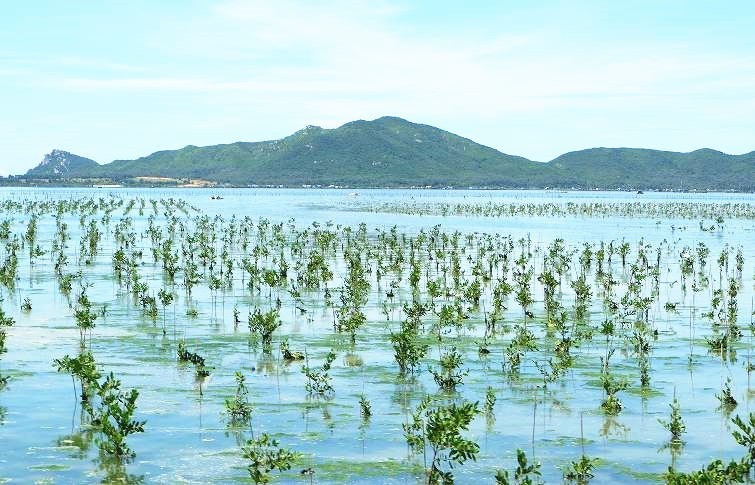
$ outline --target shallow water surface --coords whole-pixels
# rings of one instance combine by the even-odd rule
[[[434,395],[439,402],[484,401],[489,387],[497,397],[492,413],[478,415],[465,434],[480,444],[478,458],[452,469],[458,483],[492,482],[497,469],[514,470],[517,447],[541,463],[545,482],[561,482],[563,471],[583,453],[598,460],[594,483],[659,481],[670,464],[681,470],[697,469],[714,458],[738,458],[744,453],[731,436],[730,416],[749,414],[753,391],[750,383],[755,260],[754,220],[731,218],[713,231],[702,231],[699,219],[630,217],[442,216],[370,212],[369,207],[394,203],[581,202],[662,202],[755,204],[755,196],[743,194],[638,194],[589,192],[364,190],[222,189],[2,189],[0,199],[20,202],[95,199],[144,200],[125,214],[125,203],[113,211],[106,225],[101,212],[62,215],[69,231],[67,272],[79,272],[71,296],[83,288],[97,309],[106,308],[86,341],[103,373],[113,372],[127,388],[139,389],[137,418],[146,420],[145,431],[127,438],[136,458],[115,473],[98,451],[96,430],[81,426],[82,412],[69,375],[57,372],[52,360],[80,352],[80,335],[73,316],[75,298],[61,293],[51,250],[57,228],[54,214],[39,214],[36,242],[45,253],[30,263],[28,247],[19,250],[18,278],[13,288],[2,287],[2,308],[16,323],[7,329],[6,353],[0,355],[0,375],[10,377],[0,396],[0,483],[97,483],[114,478],[145,483],[231,483],[250,482],[239,444],[266,432],[302,456],[290,471],[274,474],[281,483],[423,483],[426,455],[409,453],[402,427],[424,395]],[[161,262],[153,260],[149,224],[168,234],[166,216],[148,201],[180,198],[198,210],[175,215],[185,222],[187,234],[196,229],[201,214],[220,232],[248,217],[256,229],[260,217],[283,226],[290,281],[298,274],[290,238],[315,224],[341,234],[330,259],[332,300],[337,307],[347,271],[342,227],[364,225],[370,249],[363,253],[370,289],[363,311],[367,319],[352,344],[348,334],[334,331],[335,308],[326,304],[323,288],[292,295],[292,283],[250,291],[242,263],[260,241],[252,232],[246,251],[237,240],[226,245],[234,265],[232,284],[213,290],[209,278],[221,265],[222,233],[213,241],[215,269],[201,268],[201,280],[188,296],[180,270],[174,284],[167,282]],[[530,328],[539,348],[525,352],[517,375],[509,371],[506,351],[524,317],[513,293],[508,296],[496,336],[486,334],[484,323],[492,308],[492,287],[484,286],[479,305],[463,304],[468,318],[438,339],[432,329],[444,297],[423,319],[423,339],[431,346],[414,378],[400,378],[389,336],[407,319],[402,307],[416,299],[429,303],[425,282],[440,276],[441,266],[424,259],[419,294],[413,294],[408,282],[410,262],[406,257],[399,272],[383,272],[379,282],[376,259],[393,227],[403,251],[412,251],[408,241],[431,233],[439,225],[438,234],[460,233],[462,278],[473,279],[474,261],[486,261],[510,240],[509,281],[519,252],[528,251],[533,272]],[[575,294],[569,283],[579,278],[579,254],[588,243],[594,252],[611,242],[631,244],[625,267],[616,253],[607,269],[616,281],[616,300],[627,291],[640,246],[659,269],[657,290],[641,328],[655,333],[649,354],[650,384],[641,387],[637,356],[628,339],[639,326],[633,316],[613,337],[600,334],[601,322],[617,317],[606,312],[594,261],[584,273],[592,292],[585,319],[574,317]],[[537,282],[550,244],[559,238],[574,255],[557,293],[574,329],[587,334],[572,351],[573,364],[553,382],[545,382],[541,369],[553,358],[557,334],[546,323],[542,283]],[[114,275],[113,256],[120,246],[115,227],[127,217],[135,238],[129,252],[142,251],[136,271],[153,296],[163,287],[173,290],[176,300],[152,318]],[[710,350],[705,338],[722,332],[706,314],[718,287],[725,293],[732,277],[738,286],[736,322],[743,332],[725,359]],[[334,394],[325,399],[307,394],[301,362],[284,362],[278,347],[284,338],[293,350],[306,351],[310,365],[319,366],[331,348],[337,355],[331,371]],[[429,370],[452,345],[462,354],[467,373],[455,394],[441,394]],[[253,410],[251,428],[229,428],[223,403],[235,393],[234,372],[244,373]],[[601,362],[611,347],[611,369],[629,384],[619,395],[624,408],[615,416],[602,412]],[[271,309],[279,298],[282,325],[274,334],[270,353],[247,330],[248,312]],[[673,396],[679,400],[687,432],[678,454],[667,446],[669,434],[657,420],[668,419]],[[709,251],[706,267],[695,265],[692,280],[704,275],[708,283],[693,290],[690,277],[683,281],[679,254],[704,245]],[[205,357],[211,375],[199,385],[191,366],[176,361],[178,341]],[[81,257],[79,245],[91,220],[103,231],[95,257]],[[0,220],[11,220],[10,231],[22,240],[31,216],[21,211],[3,211]],[[720,409],[717,397],[728,379],[739,405],[730,415]],[[359,397],[370,400],[373,415],[367,421],[360,416]],[[260,256],[260,266],[275,269],[279,253]],[[737,252],[745,261],[740,273],[734,266]],[[496,247],[480,258],[484,240]],[[33,304],[30,312],[20,308],[25,297]],[[716,262],[722,252],[728,255],[725,268]],[[172,235],[177,250],[186,235]],[[234,307],[239,309],[242,323],[234,325]],[[312,467],[314,475],[300,475],[301,470]],[[270,238],[260,245],[279,248]],[[386,296],[394,281],[394,297]],[[651,294],[647,280],[642,291]],[[663,305],[676,303],[674,312]]]

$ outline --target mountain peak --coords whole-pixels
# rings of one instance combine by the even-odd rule
[[[689,153],[693,154],[707,156],[723,156],[727,154],[721,151],[709,148],[700,148]]]
[[[46,154],[42,160],[39,165],[42,166],[47,165],[53,163],[65,163],[67,156],[71,154],[66,151],[58,149],[53,149],[50,153]]]
[[[392,122],[397,123],[412,124],[416,124],[403,118],[395,116],[383,116],[379,118],[378,118],[372,121],[379,122]]]
[[[26,176],[39,177],[55,177],[74,176],[80,174],[85,175],[87,171],[99,165],[96,162],[90,159],[76,155],[66,151],[58,149],[53,149],[50,153],[46,154],[38,165],[26,173]]]

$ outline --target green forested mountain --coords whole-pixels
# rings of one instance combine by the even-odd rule
[[[560,156],[548,163],[552,171],[550,175],[561,186],[580,185],[613,188],[625,187],[659,189],[707,189],[752,191],[755,187],[755,151],[742,155],[731,155],[709,149],[702,149],[687,153],[631,148],[595,148],[568,153]]]
[[[170,177],[187,177],[208,179],[238,184],[275,184],[298,185],[304,184],[374,186],[441,185],[468,185],[472,184],[511,185],[526,183],[529,176],[543,173],[542,164],[502,153],[437,128],[408,122],[398,118],[385,117],[372,121],[355,121],[331,130],[310,126],[280,140],[201,147],[190,146],[174,151],[162,151],[134,161],[116,161],[101,168],[101,175],[117,176],[156,175]]]
[[[755,190],[755,152],[744,155],[730,155],[707,149],[686,153],[626,148],[597,148],[567,153],[548,163],[542,163],[503,153],[432,126],[417,124],[395,117],[384,117],[371,121],[354,121],[335,129],[325,129],[309,126],[283,139],[258,142],[242,142],[204,147],[188,146],[178,150],[161,151],[135,160],[119,160],[103,165],[69,154],[70,161],[75,157],[92,163],[68,163],[65,170],[50,174],[50,162],[44,162],[26,174],[27,178],[53,177],[64,178],[107,178],[117,181],[126,181],[140,176],[167,177],[175,179],[200,179],[236,185],[344,185],[356,187],[415,186],[494,187],[538,187],[589,188]]]

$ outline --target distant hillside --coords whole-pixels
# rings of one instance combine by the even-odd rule
[[[569,153],[559,156],[548,164],[552,170],[550,176],[560,186],[580,185],[588,187],[614,188],[625,187],[656,189],[698,189],[737,190],[752,191],[755,187],[755,151],[742,155],[730,155],[710,149],[702,149],[687,153],[631,148],[595,148]]]
[[[628,148],[597,148],[567,153],[548,163],[535,162],[525,158],[506,154],[435,127],[414,123],[395,117],[384,117],[371,121],[353,121],[333,130],[309,126],[283,139],[257,142],[241,142],[203,147],[188,146],[178,150],[161,151],[135,160],[118,160],[101,166],[91,160],[55,150],[37,167],[26,174],[26,178],[56,177],[66,179],[100,178],[129,183],[136,177],[165,177],[179,180],[198,179],[234,185],[339,185],[357,187],[401,187],[405,186],[530,188],[555,187],[561,188],[738,190],[755,191],[755,152],[743,155],[730,155],[707,149],[684,153]]]
[[[42,161],[34,168],[28,171],[24,176],[31,178],[62,178],[81,173],[85,173],[96,169],[100,166],[95,161],[64,151],[56,149],[44,156]]]

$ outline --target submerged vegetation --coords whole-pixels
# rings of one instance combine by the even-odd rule
[[[458,203],[411,203],[401,202],[372,205],[359,208],[377,212],[422,215],[495,217],[593,217],[597,218],[616,217],[676,219],[698,219],[709,222],[700,224],[708,231],[708,224],[713,223],[713,230],[723,229],[724,220],[734,218],[755,220],[755,204],[749,203],[662,202],[516,202]]]
[[[74,389],[72,439],[82,458],[96,442],[103,476],[124,481],[146,441],[178,426],[184,409],[197,409],[199,435],[207,430],[205,408],[215,409],[222,433],[234,437],[232,464],[245,467],[254,483],[266,483],[278,476],[327,482],[327,450],[318,447],[359,440],[365,449],[375,439],[387,453],[406,448],[395,460],[395,476],[427,483],[464,483],[476,480],[517,483],[610,481],[621,475],[612,449],[627,441],[628,430],[656,437],[654,477],[672,483],[725,483],[752,476],[755,417],[734,417],[727,458],[737,443],[749,450],[742,460],[719,459],[705,465],[685,458],[689,448],[708,439],[696,426],[698,415],[731,417],[752,396],[753,271],[751,247],[725,242],[727,223],[755,220],[752,204],[626,203],[388,205],[373,209],[406,214],[482,216],[700,219],[710,222],[691,227],[705,238],[635,238],[624,232],[609,240],[521,237],[493,232],[448,230],[439,225],[411,230],[320,222],[308,224],[240,215],[212,215],[177,199],[94,197],[0,201],[0,405],[0,423],[12,405],[2,401],[12,383],[4,358],[26,331],[44,331],[61,351],[47,361],[52,372],[54,385]],[[705,381],[692,400],[667,369]],[[565,443],[580,442],[548,457],[545,450],[556,429]],[[49,303],[35,292],[44,272],[57,302]],[[573,427],[576,413],[599,425],[585,431]],[[28,380],[15,357],[12,375]],[[56,310],[55,325],[37,318]],[[656,448],[671,449],[671,467]],[[55,414],[55,427],[71,420]],[[206,442],[225,442],[217,433]]]

